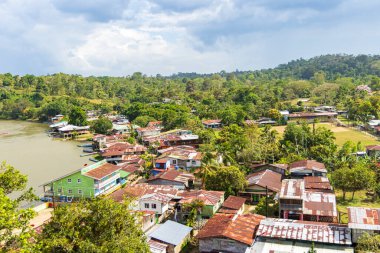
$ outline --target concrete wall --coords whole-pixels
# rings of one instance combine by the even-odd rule
[[[219,252],[217,251],[225,252],[238,253],[242,253],[246,252],[246,251],[249,246],[240,242],[225,238],[206,238],[204,239],[200,239],[199,242],[199,251],[202,252]]]
[[[160,201],[154,200],[140,200],[139,203],[139,210],[144,211],[153,211],[157,213],[157,214],[161,214],[165,213],[168,209],[169,207],[168,203],[161,203]],[[154,208],[153,209],[152,204],[156,204],[156,208]],[[146,209],[145,204],[148,204],[149,206],[149,208],[147,208]]]

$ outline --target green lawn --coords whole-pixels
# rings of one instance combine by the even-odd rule
[[[340,127],[333,125],[335,124],[327,123],[317,123],[316,125],[317,127],[322,126],[331,130],[334,134],[336,138],[336,144],[340,145],[340,146],[344,144],[345,142],[349,140],[353,142],[359,142],[359,141],[365,146],[367,145],[380,144],[380,141],[372,136],[360,131],[352,129],[353,128]],[[285,129],[285,126],[276,126],[272,128],[276,130],[281,134],[279,135],[282,135]]]
[[[363,207],[380,208],[380,201],[372,202],[371,199],[366,196],[366,191],[362,191],[356,192],[353,200],[351,200],[352,193],[346,193],[346,199],[344,202],[342,198],[342,193],[340,190],[336,190],[337,208],[341,215],[341,222],[344,223],[348,223],[347,208],[347,207],[351,206],[358,207],[358,206]]]

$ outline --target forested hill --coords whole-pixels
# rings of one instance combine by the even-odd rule
[[[327,80],[334,80],[340,77],[363,77],[369,75],[373,75],[380,76],[380,55],[356,55],[358,56],[350,55],[342,55],[336,54],[334,55],[325,55],[314,57],[310,59],[298,59],[285,64],[281,64],[277,67],[272,69],[265,69],[254,71],[237,71],[233,72],[236,76],[254,74],[256,77],[274,79],[291,77],[289,78],[310,80],[317,71],[324,71]],[[191,78],[211,76],[213,74],[199,74],[192,72],[194,73],[179,73],[171,76],[171,78]],[[222,71],[219,74],[225,78],[229,73]]]

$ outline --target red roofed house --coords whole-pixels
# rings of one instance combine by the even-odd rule
[[[366,146],[366,152],[368,156],[378,159],[380,159],[380,145],[369,145],[371,146]]]
[[[194,200],[198,200],[202,201],[204,205],[201,212],[201,216],[205,218],[212,217],[219,209],[222,205],[224,201],[224,191],[218,191],[196,190],[192,190],[188,191],[179,192],[179,196],[181,197],[180,201],[178,202],[178,206],[177,210],[180,219],[185,219],[188,214],[184,207],[184,205],[188,204],[194,201]]]
[[[261,171],[248,175],[246,178],[248,182],[247,186],[244,191],[239,192],[239,196],[245,197],[247,199],[251,202],[257,203],[261,197],[265,196],[268,191],[268,195],[276,195],[281,189],[281,181],[282,175],[276,172],[266,169],[268,170]]]
[[[222,127],[222,123],[221,120],[217,119],[215,120],[203,120],[202,123],[203,124],[205,128],[215,129],[220,128]]]
[[[250,166],[251,172],[254,173],[266,170],[270,170],[274,172],[280,173],[282,176],[286,176],[285,175],[288,170],[288,165],[286,164],[254,164]]]
[[[224,202],[218,212],[220,213],[231,214],[242,214],[244,210],[246,199],[244,198],[231,195],[230,195]]]
[[[252,246],[255,240],[256,232],[261,220],[262,220],[266,217],[255,214],[235,215],[217,214],[208,220],[204,227],[200,230],[197,236],[199,243],[199,252],[219,252],[240,253],[249,252],[249,250]]]
[[[149,184],[158,185],[169,185],[179,189],[182,189],[191,188],[193,185],[195,178],[193,174],[188,173],[173,169],[172,169],[165,171],[158,174],[149,178],[147,181]]]
[[[109,162],[117,163],[122,162],[130,155],[140,155],[145,153],[147,149],[147,148],[141,145],[137,144],[133,144],[121,142],[116,142],[118,143],[113,143],[106,146],[108,146],[101,154],[101,156],[107,160]]]
[[[354,207],[348,207],[348,219],[349,217],[348,227],[351,228],[352,234],[352,241],[357,244],[358,239],[363,233],[374,234],[380,234],[380,208],[376,208]]]
[[[292,178],[302,178],[306,176],[321,176],[326,177],[327,171],[324,164],[318,162],[314,160],[302,160],[300,161],[294,162],[289,165],[289,171]]]

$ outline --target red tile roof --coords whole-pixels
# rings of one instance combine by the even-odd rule
[[[260,215],[254,214],[237,215],[215,214],[212,218],[208,220],[206,224],[199,232],[197,236],[198,239],[211,238],[228,238],[245,244],[251,246],[253,242],[255,237],[255,233],[259,224],[265,217]]]
[[[265,188],[266,186],[270,190],[275,192],[279,192],[281,189],[281,180],[282,176],[281,174],[267,169],[267,170],[262,171],[254,173],[251,174],[247,176],[248,186],[254,185],[258,185]]]
[[[138,184],[136,185],[129,185],[122,189],[116,191],[111,194],[110,195],[111,198],[118,202],[121,202],[125,196],[134,197],[139,198],[145,195],[155,193],[161,193],[166,195],[175,196],[178,194],[178,189],[176,189],[171,186],[159,185]]]
[[[225,200],[222,206],[222,207],[232,209],[238,210],[242,208],[242,207],[245,203],[246,199],[241,197],[233,196],[231,195]]]
[[[197,190],[193,190],[191,191],[187,191],[179,192],[179,196],[183,197],[182,198],[179,202],[180,203],[191,203],[194,199],[201,200],[206,205],[216,205],[224,196],[224,192],[222,191],[217,191]]]
[[[86,176],[99,180],[121,169],[117,166],[109,163],[105,163],[97,168],[91,170],[83,174]]]
[[[155,176],[153,176],[147,180],[148,182],[160,179],[163,180],[173,181],[178,182],[186,183],[190,180],[194,180],[195,178],[195,176],[193,174],[187,173],[173,169],[172,169],[165,171]]]
[[[372,151],[372,150],[379,151],[380,151],[380,145],[370,145],[365,147],[367,148],[365,149]]]

